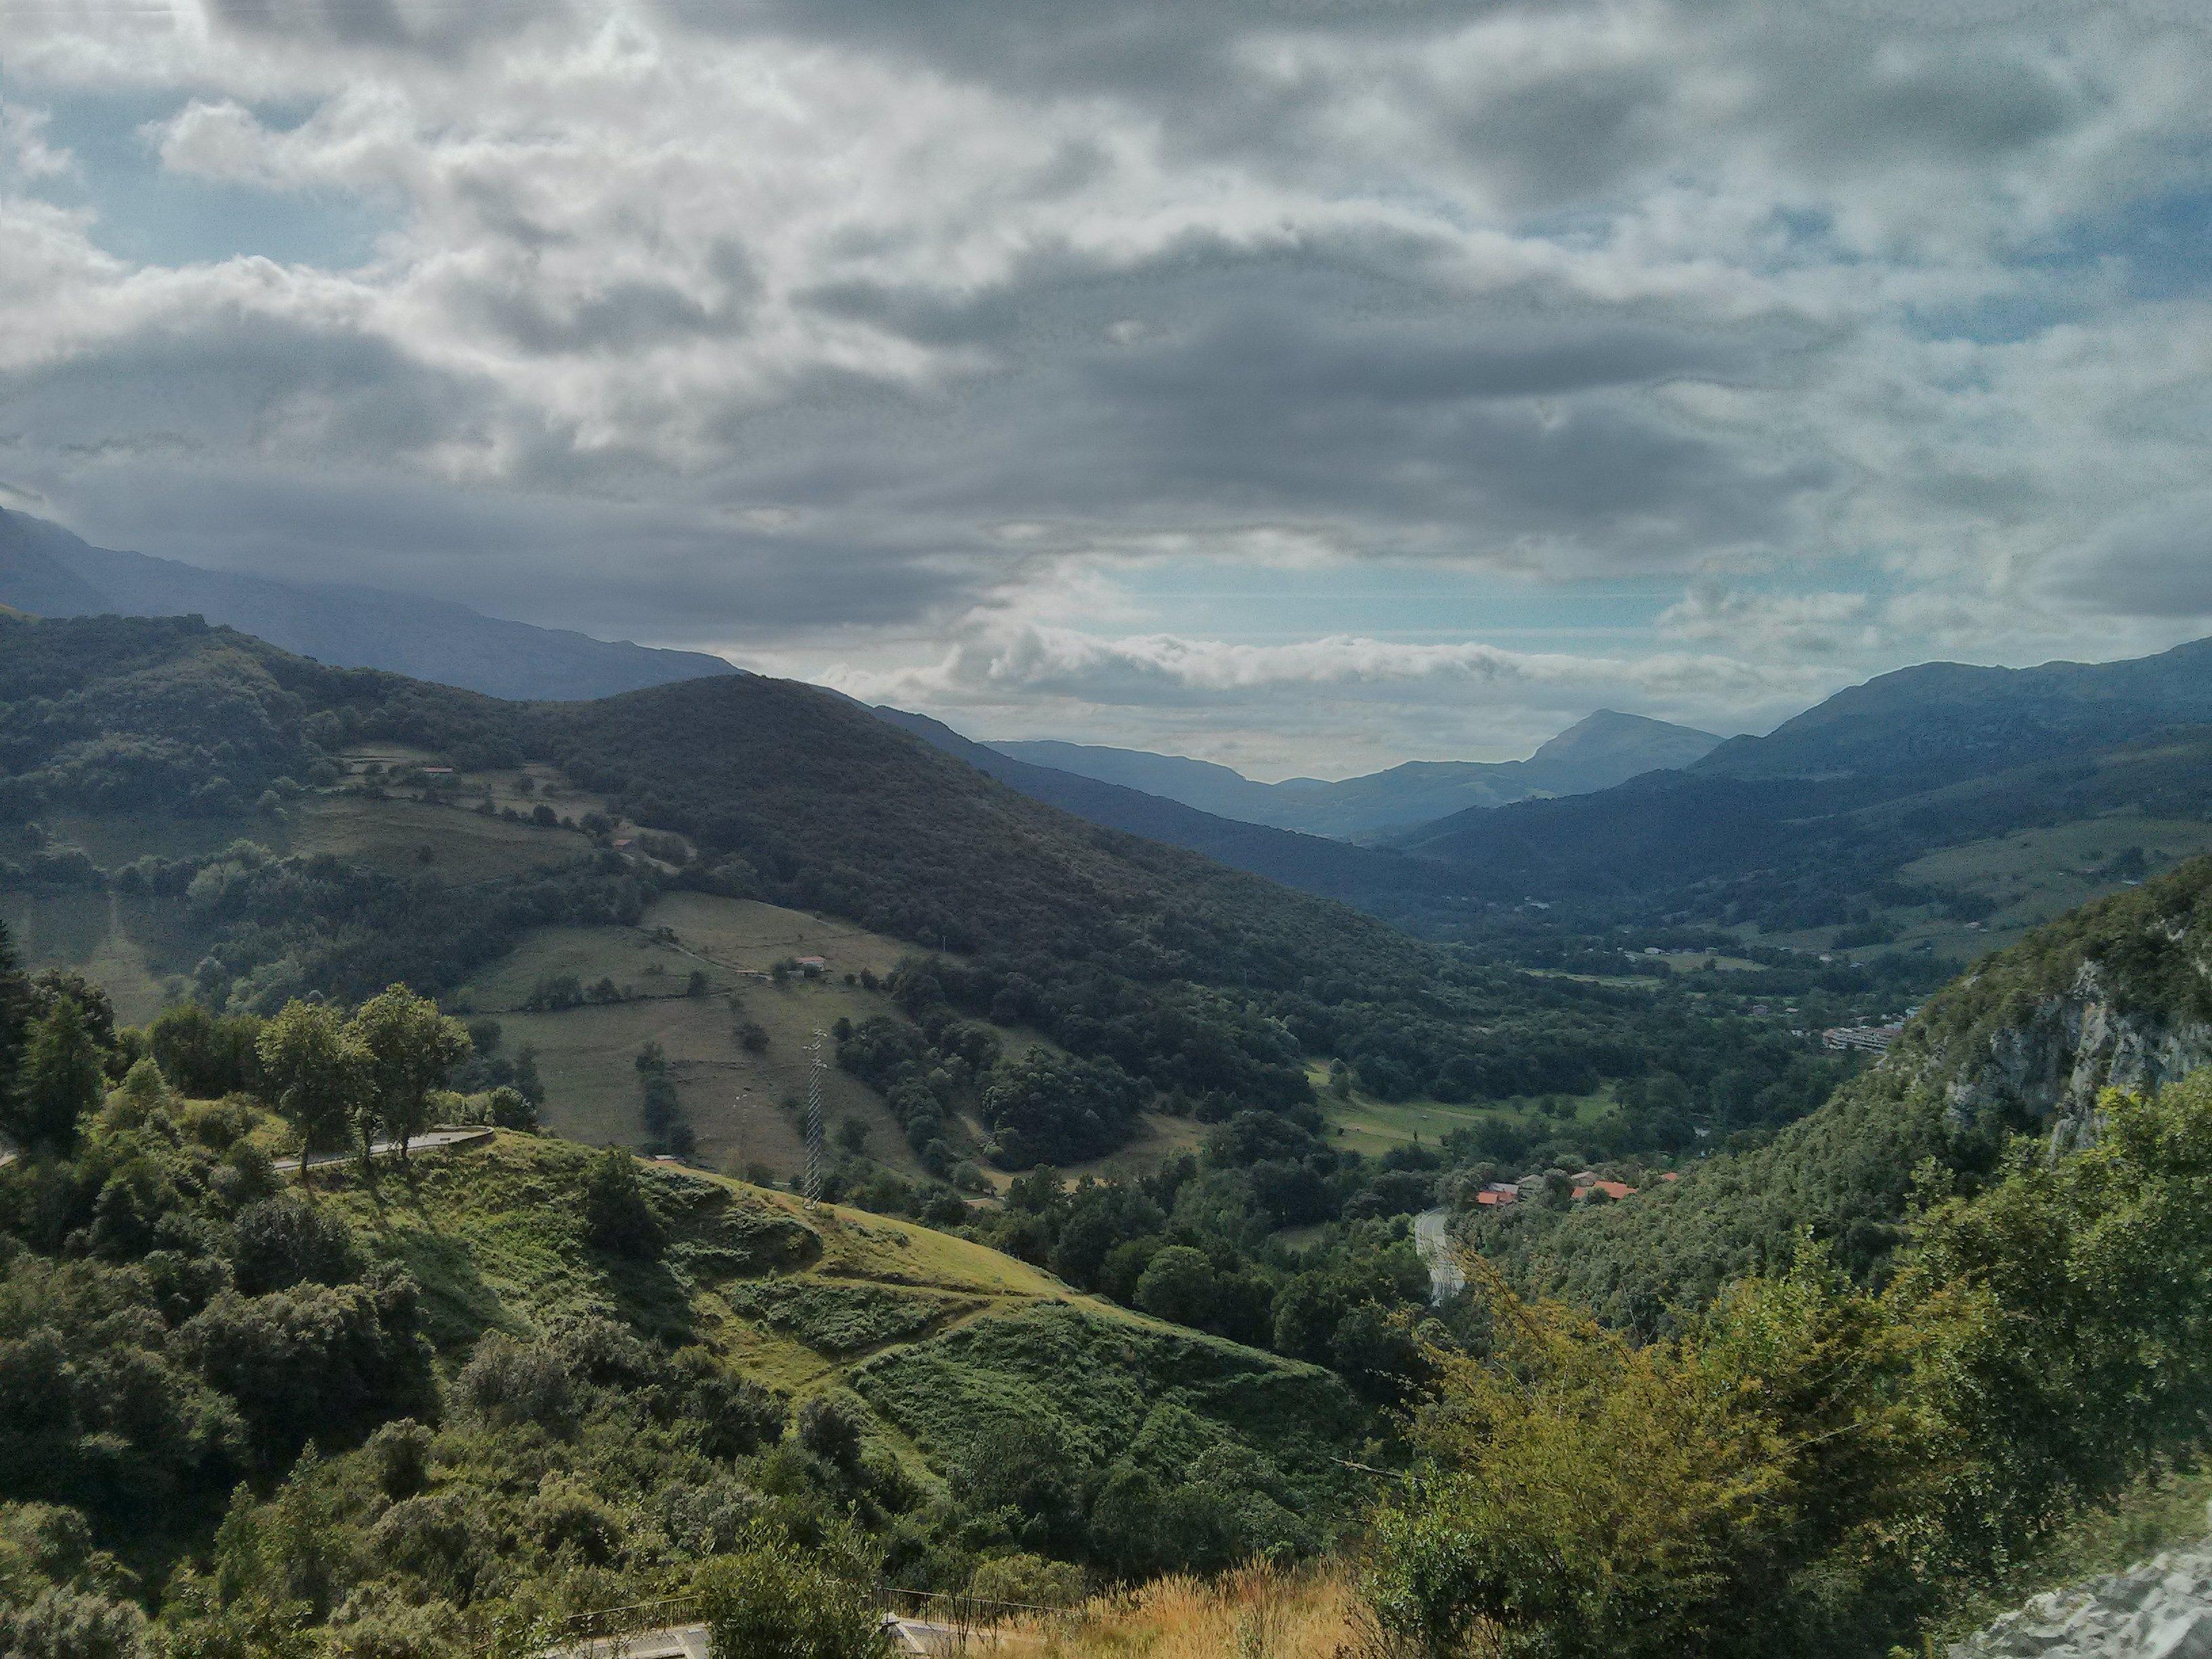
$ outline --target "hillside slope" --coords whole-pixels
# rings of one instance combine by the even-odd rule
[[[1338,1054],[1393,1097],[1584,1092],[1644,1067],[1670,1030],[1646,999],[1615,989],[1473,966],[1352,910],[1152,842],[1097,827],[1024,796],[828,692],[751,676],[718,676],[587,703],[514,704],[364,671],[331,670],[192,619],[90,618],[0,623],[0,884],[107,896],[100,920],[124,913],[210,1006],[266,1012],[309,992],[356,1001],[394,980],[449,994],[540,928],[633,927],[672,888],[830,915],[939,954],[896,988],[906,1011],[974,1053],[922,1052],[884,1065],[913,1070],[900,1120],[917,1153],[929,1153],[939,1125],[979,1112],[988,1129],[1022,1126],[1006,1156],[1079,1162],[1112,1151],[1155,1109],[1216,1121],[1245,1109],[1315,1116],[1311,1064]],[[380,860],[252,845],[257,823],[293,830],[343,805],[390,804],[391,783],[431,815],[423,841],[383,839]],[[1042,1035],[1081,1062],[1069,1073],[983,1041],[963,1019]],[[546,863],[507,842],[545,828]]]
[[[249,1098],[184,1099],[143,1059],[125,1085],[0,1171],[0,1649],[60,1656],[341,1652],[438,1659],[554,1648],[564,1617],[678,1592],[707,1559],[765,1549],[853,1577],[957,1591],[987,1558],[1046,1554],[1106,1572],[1218,1570],[1258,1553],[1310,1553],[1339,1534],[1358,1492],[1341,1462],[1372,1422],[1333,1375],[1113,1308],[967,1239],[721,1179],[507,1132],[364,1170],[350,1161],[318,1170],[313,1192],[272,1168],[268,1152],[291,1136]]]
[[[739,672],[724,659],[704,653],[654,648],[491,617],[460,605],[348,585],[290,581],[207,569],[172,560],[94,547],[56,525],[0,509],[0,602],[32,615],[50,617],[198,615],[331,665],[377,668],[505,698],[589,699],[672,681]]]
[[[1623,1322],[1650,1322],[1669,1304],[1701,1304],[1728,1279],[1786,1259],[1802,1230],[1832,1246],[1849,1267],[1872,1272],[1893,1246],[1923,1161],[1969,1182],[1990,1169],[2008,1133],[2027,1130],[2063,1145],[2093,1133],[2096,1097],[2106,1087],[2149,1091],[2212,1063],[2212,859],[2201,859],[2160,880],[2084,908],[1985,960],[1929,1000],[1881,1062],[1760,1151],[1711,1159],[1663,1191],[1572,1215],[1516,1214],[1485,1241],[1530,1283],[1564,1291]]]

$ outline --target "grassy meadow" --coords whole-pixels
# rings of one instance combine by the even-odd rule
[[[1421,1097],[1396,1103],[1379,1101],[1354,1088],[1346,1098],[1331,1092],[1325,1066],[1310,1067],[1310,1075],[1333,1139],[1340,1147],[1374,1157],[1398,1146],[1417,1143],[1434,1146],[1450,1133],[1501,1120],[1523,1124],[1541,1117],[1535,1101],[1519,1099],[1471,1103],[1450,1103]],[[1601,1089],[1586,1096],[1571,1098],[1572,1115],[1558,1122],[1589,1121],[1612,1104],[1610,1091]]]
[[[639,1171],[672,1241],[659,1261],[623,1261],[588,1248],[575,1194],[589,1152],[566,1141],[501,1133],[485,1142],[423,1153],[404,1174],[389,1166],[373,1187],[349,1168],[326,1172],[327,1192],[377,1254],[405,1262],[424,1287],[430,1336],[450,1369],[489,1331],[526,1340],[581,1311],[606,1310],[667,1341],[703,1344],[739,1372],[799,1398],[835,1388],[865,1413],[866,1437],[926,1482],[1012,1413],[1108,1450],[1150,1430],[1262,1451],[1318,1492],[1334,1479],[1330,1459],[1358,1426],[1349,1398],[1326,1372],[1160,1322],[1073,1290],[1048,1273],[984,1246],[908,1222],[825,1204],[810,1211],[795,1196],[693,1170],[644,1164]]]

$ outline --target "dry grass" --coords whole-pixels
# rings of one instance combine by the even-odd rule
[[[1349,1576],[1340,1565],[1288,1570],[1255,1565],[1213,1581],[1176,1576],[1087,1603],[1064,1622],[1019,1633],[1030,1640],[1006,1642],[1006,1651],[1041,1653],[1049,1659],[1382,1659],[1389,1650],[1379,1644]]]

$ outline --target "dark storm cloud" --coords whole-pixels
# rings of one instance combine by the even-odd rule
[[[1954,652],[2045,605],[2127,626],[2199,604],[2201,473],[2201,374],[2212,320],[2194,288],[2139,307],[2127,246],[2094,228],[2202,183],[2210,54],[2186,11],[1751,0],[1003,3],[1000,0],[208,1],[210,27],[88,23],[9,49],[43,99],[117,84],[149,89],[127,140],[144,173],[70,173],[37,112],[0,111],[0,471],[103,540],[269,571],[327,570],[572,626],[696,644],[842,631],[856,652],[952,653],[945,695],[1030,683],[1066,698],[1265,698],[1348,672],[1365,685],[1548,686],[1547,711],[1603,685],[1725,685],[1751,703],[1787,684],[1793,641],[1916,641]],[[1142,588],[1139,561],[1418,561],[1507,584],[1695,576],[1711,604],[1649,603],[1651,661],[1688,640],[1741,659],[1558,670],[1553,652],[1425,657],[1417,603],[1319,654],[1180,638],[1162,600],[1110,651],[1060,636]],[[374,204],[378,234],[320,270],[270,228],[312,203]],[[181,179],[236,217],[235,234],[162,248],[144,203]]]
[[[955,409],[880,410],[884,479],[903,469],[901,501],[951,515],[1122,517],[1156,523],[1179,515],[1222,526],[1275,514],[1364,526],[1368,541],[1432,547],[1439,526],[1451,539],[1530,536],[1590,543],[1595,563],[1614,538],[1621,563],[1658,562],[1781,532],[1790,498],[1820,481],[1822,468],[1710,441],[1644,402],[1641,394],[1669,380],[1752,378],[1809,340],[1807,331],[1775,325],[1697,328],[1677,318],[1547,304],[1527,291],[1472,296],[1380,275],[1318,247],[1263,257],[1191,246],[1141,271],[1084,270],[1069,259],[1044,260],[975,301],[956,303],[936,293],[848,287],[815,301],[927,341],[986,349],[1000,368],[964,385]],[[841,452],[858,471],[872,454],[866,442]]]
[[[2060,556],[2046,574],[2047,591],[2059,602],[2081,607],[2100,616],[2185,619],[2212,617],[2212,494],[2199,493],[2128,518],[2088,544]]]
[[[562,0],[208,0],[211,21],[239,35],[301,44],[420,51],[440,51],[496,40],[574,13]]]

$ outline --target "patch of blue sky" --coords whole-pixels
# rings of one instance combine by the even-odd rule
[[[2116,272],[2128,298],[2156,301],[2204,293],[2212,284],[2212,152],[2198,152],[2187,182],[2158,192],[2118,202],[2106,214],[2068,226],[2063,233],[2029,250],[2024,264],[2059,271],[2094,266]]]
[[[2197,157],[2190,181],[2156,192],[2119,199],[2100,214],[2079,219],[2020,248],[2006,264],[2014,286],[1973,305],[1920,313],[1914,321],[1929,335],[1998,343],[2028,338],[2053,326],[2094,314],[2118,301],[2155,302],[2212,292],[2212,153]]]
[[[143,128],[175,114],[185,103],[173,93],[27,90],[0,77],[0,98],[46,110],[46,143],[70,152],[76,165],[70,173],[36,180],[37,193],[60,205],[88,208],[97,217],[92,233],[97,244],[118,258],[149,264],[176,266],[258,255],[279,263],[337,270],[354,268],[374,257],[378,237],[393,223],[390,211],[352,194],[275,190],[167,171]],[[264,109],[258,113],[273,127],[304,118],[304,112]]]

